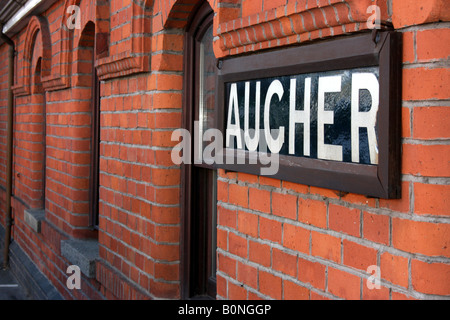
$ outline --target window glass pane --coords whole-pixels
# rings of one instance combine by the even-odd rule
[[[210,225],[211,231],[211,269],[212,273],[211,276],[214,280],[216,277],[216,261],[217,239],[217,171],[213,170],[212,173],[212,195],[211,218],[211,227]]]
[[[204,150],[205,145],[210,143],[201,141],[203,134],[207,129],[214,128],[215,124],[214,114],[215,96],[215,79],[216,59],[213,50],[213,28],[211,25],[205,33],[200,43],[199,62],[199,73],[200,77],[199,82],[199,108],[198,112],[199,130],[199,145],[202,146],[201,150]]]

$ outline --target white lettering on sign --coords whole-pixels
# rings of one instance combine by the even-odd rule
[[[378,160],[377,139],[375,130],[377,113],[379,104],[379,85],[378,80],[375,75],[368,73],[357,73],[352,75],[352,86],[351,109],[351,131],[352,153],[352,162],[359,162],[359,128],[363,127],[367,128],[369,146],[370,162],[373,164],[378,164]],[[366,112],[359,112],[359,102],[360,90],[365,89],[369,91],[372,99],[372,105],[370,111]]]
[[[311,104],[310,100],[311,90],[311,78],[305,78],[304,101],[304,111],[296,110],[296,79],[290,79],[290,100],[289,107],[290,111],[289,124],[289,154],[295,154],[295,123],[303,123],[304,137],[303,144],[304,152],[303,152],[305,156],[310,156],[310,114]]]
[[[270,129],[270,120],[269,122],[270,109],[272,98],[275,94],[277,95],[279,100],[281,100],[284,93],[283,86],[279,80],[274,80],[270,85],[267,92],[264,109],[264,129],[266,141],[269,149],[272,153],[279,153],[283,145],[284,141],[284,127],[280,127],[278,133],[278,137],[273,139]]]
[[[378,164],[378,149],[376,127],[377,116],[379,104],[379,84],[377,76],[370,72],[353,72],[350,77],[347,72],[341,75],[321,76],[315,78],[315,90],[312,89],[313,77],[305,76],[304,81],[304,89],[303,108],[297,108],[297,79],[294,75],[288,79],[259,80],[255,81],[254,106],[254,112],[250,118],[251,93],[250,93],[251,81],[246,81],[243,87],[244,110],[243,117],[244,126],[242,131],[240,124],[239,101],[239,94],[238,83],[230,83],[229,92],[226,134],[226,147],[231,148],[236,137],[237,149],[243,149],[244,145],[250,151],[256,151],[263,140],[271,153],[279,153],[285,142],[285,127],[278,122],[275,129],[271,129],[271,115],[281,112],[283,103],[286,107],[282,109],[289,112],[288,119],[284,120],[289,131],[287,134],[288,144],[286,152],[290,155],[296,155],[296,125],[300,123],[303,127],[303,156],[311,156],[311,142],[316,140],[317,151],[317,158],[326,160],[339,161],[344,161],[344,145],[342,139],[331,143],[326,134],[327,130],[335,129],[342,125],[339,121],[342,117],[342,110],[340,117],[335,116],[337,109],[337,100],[345,100],[344,104],[349,109],[344,114],[351,119],[344,120],[347,133],[344,137],[347,147],[346,152],[348,161],[359,163],[361,138],[360,128],[367,130],[367,137],[362,145],[368,148],[368,153],[370,160],[365,156],[367,164]],[[261,114],[261,101],[264,101],[263,120],[262,129],[260,124]],[[284,98],[285,89],[283,83],[289,91],[289,96]],[[266,81],[265,87],[266,93],[262,92],[262,81]],[[260,128],[264,133],[264,140],[260,136]],[[338,95],[340,99],[335,99],[332,95]],[[253,120],[255,129],[250,128]],[[311,128],[316,128],[317,132],[312,132]],[[361,106],[361,96],[364,102]],[[315,134],[315,140],[310,139]],[[312,103],[314,97],[316,105]],[[278,115],[283,119],[285,115]],[[317,114],[312,114],[313,109]],[[369,100],[367,93],[371,96]]]
[[[240,125],[239,116],[238,94],[237,91],[237,84],[233,83],[231,86],[231,90],[230,95],[228,111],[228,118],[226,132],[226,147],[230,147],[230,140],[231,136],[235,136],[237,141],[237,148],[242,150],[242,141]],[[232,113],[234,113],[235,123],[233,124],[231,123],[232,117]]]
[[[341,92],[341,76],[332,76],[330,77],[319,77],[318,110],[318,158],[323,159],[329,160],[342,161],[343,156],[342,151],[342,146],[333,145],[325,144],[324,141],[325,134],[324,133],[324,124],[333,124],[334,112],[329,110],[325,110],[325,94],[328,93]]]
[[[245,102],[244,113],[245,111],[244,120],[244,135],[245,143],[249,151],[256,151],[258,147],[259,142],[260,116],[260,99],[261,83],[256,81],[255,105],[255,124],[254,135],[251,139],[250,134],[253,130],[249,128],[249,111],[250,89],[250,82],[245,82]]]

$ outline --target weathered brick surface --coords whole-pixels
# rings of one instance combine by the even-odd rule
[[[118,1],[60,0],[13,37],[17,49],[15,86],[14,143],[14,239],[66,299],[124,299],[179,298],[182,286],[180,274],[180,239],[183,217],[180,207],[180,168],[171,162],[171,132],[181,126],[183,113],[184,29],[197,0]],[[402,197],[396,200],[377,199],[253,175],[218,170],[217,296],[226,299],[416,299],[441,298],[450,296],[449,209],[450,205],[449,130],[449,15],[443,0],[423,1],[380,1],[382,19],[392,21],[397,31],[403,34],[402,135]],[[214,24],[216,57],[247,53],[349,34],[366,29],[367,8],[373,1],[216,0],[210,2],[216,13]],[[92,231],[88,222],[91,139],[91,63],[93,58],[101,81],[100,184],[100,223],[98,231]],[[81,291],[68,290],[65,285],[68,262],[61,256],[60,241],[71,238],[97,238],[101,247],[95,279],[83,278]],[[0,45],[0,213],[2,226],[5,218],[7,62],[8,47]],[[23,212],[27,207],[40,208],[46,206],[41,234],[37,234],[25,224]],[[68,18],[66,7],[79,4],[82,10],[81,29],[71,31],[62,26]],[[382,288],[370,290],[366,284],[371,264],[379,267]],[[92,57],[95,36],[97,56]]]

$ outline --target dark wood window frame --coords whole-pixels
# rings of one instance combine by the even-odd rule
[[[209,176],[215,167],[204,164],[196,165],[184,163],[181,167],[181,187],[180,198],[182,221],[180,250],[181,262],[180,266],[181,294],[181,299],[197,298],[201,295],[215,298],[216,286],[204,276],[216,272],[211,270],[211,266],[204,262],[215,259],[208,244],[213,240],[210,233],[205,233],[200,229],[200,224],[212,226],[211,216],[199,216],[191,210],[196,204],[203,202],[207,207],[214,204],[204,196],[205,190],[196,189],[199,180],[212,181]],[[197,104],[199,100],[199,96],[197,84],[199,80],[198,70],[196,70],[199,59],[197,41],[212,23],[213,19],[213,11],[207,2],[203,0],[193,11],[193,15],[190,19],[185,33],[184,80],[184,91],[183,104],[182,127],[187,130],[193,135],[194,129],[194,121],[198,116]],[[212,188],[207,183],[205,188]]]
[[[92,228],[97,229],[99,224],[99,160],[100,156],[99,152],[100,136],[100,83],[95,66],[95,49],[93,52],[92,71],[91,100],[92,98],[91,107],[91,152],[89,188],[89,223]]]
[[[379,160],[378,165],[366,165],[280,155],[279,172],[275,175],[269,177],[309,185],[381,198],[400,198],[401,113],[401,34],[391,31],[375,31],[352,36],[345,36],[308,45],[225,59],[220,62],[221,66],[218,78],[218,117],[217,128],[224,134],[226,124],[225,87],[226,83],[255,79],[336,70],[342,70],[363,67],[378,66],[380,91],[378,115],[377,113]],[[245,151],[245,164],[238,164],[236,154],[234,164],[225,164],[217,166],[224,169],[260,175],[261,165],[249,165],[249,152]]]

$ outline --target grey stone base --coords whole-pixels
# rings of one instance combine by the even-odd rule
[[[96,261],[99,257],[99,248],[98,241],[94,240],[61,240],[61,255],[74,265],[78,266],[80,270],[86,277],[91,278],[95,278],[96,274]]]
[[[25,252],[13,241],[10,245],[10,252],[9,265],[11,271],[21,286],[23,286],[31,298],[35,300],[62,300],[64,299],[48,279],[35,265]],[[0,243],[1,251],[3,254],[5,229],[0,224]]]
[[[25,222],[34,232],[39,233],[41,232],[41,223],[45,218],[45,210],[43,209],[27,209],[25,210],[24,211],[24,218]]]

